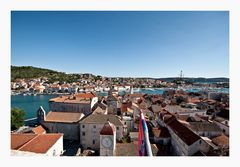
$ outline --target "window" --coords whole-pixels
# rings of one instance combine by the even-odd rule
[[[124,125],[128,124],[126,123],[128,122],[124,122]]]
[[[93,140],[93,144],[95,144],[95,140]]]
[[[200,139],[199,143],[201,146],[202,141]]]
[[[85,125],[82,125],[82,128],[85,128]]]
[[[82,132],[82,136],[85,136],[85,132]]]
[[[119,130],[119,127],[116,127],[117,130]]]
[[[93,128],[96,128],[96,125],[93,125]]]

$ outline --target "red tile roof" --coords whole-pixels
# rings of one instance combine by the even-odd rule
[[[96,97],[96,95],[95,94],[91,92],[92,93],[81,93],[73,95],[62,96],[54,98],[49,99],[50,102],[57,102],[72,103],[90,103],[92,98]]]
[[[46,132],[46,130],[40,125],[36,127],[31,130],[36,134],[45,134]]]
[[[131,102],[123,103],[122,102],[121,108],[121,112],[127,112],[127,108],[130,108],[132,106],[132,102],[130,101]]]
[[[187,101],[190,103],[196,103],[194,104],[199,103],[202,102],[197,98],[191,98]]]
[[[11,149],[15,149],[16,150],[18,149],[31,140],[37,136],[36,134],[11,134]]]
[[[82,117],[83,119],[84,115],[83,113],[64,112],[51,112],[51,111],[47,114],[46,119],[45,121],[48,122],[58,122],[73,123],[80,121]]]
[[[78,98],[93,98],[97,96],[95,94],[91,92],[92,93],[83,93],[75,94],[74,96]]]
[[[219,146],[223,146],[221,147],[226,146],[224,147],[229,147],[229,138],[226,136],[224,135],[220,135],[222,136],[218,136],[214,138],[212,138],[212,142],[217,145]]]
[[[20,148],[18,149],[21,151],[25,151],[37,153],[46,153],[60,138],[64,135],[62,134],[44,134],[42,135],[37,135],[37,137],[36,137]]]
[[[113,135],[116,130],[115,126],[113,125],[115,124],[113,124],[108,121],[106,124],[105,122],[105,124],[100,132],[101,135]]]

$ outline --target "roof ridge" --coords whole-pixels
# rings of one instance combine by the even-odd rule
[[[16,150],[19,150],[28,144],[39,136],[41,134],[36,134],[36,136],[30,140],[28,141],[20,147]]]

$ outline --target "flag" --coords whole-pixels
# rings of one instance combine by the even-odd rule
[[[148,129],[144,115],[142,111],[140,111],[139,129],[138,136],[138,155],[141,156],[152,156],[152,152],[150,143],[149,138]]]
[[[142,122],[142,115],[141,113],[143,112],[140,112],[139,128],[138,137],[138,152],[139,156],[144,156],[145,154],[145,145],[144,136]]]

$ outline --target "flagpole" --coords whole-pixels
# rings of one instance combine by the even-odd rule
[[[153,156],[152,153],[151,145],[149,140],[149,136],[148,129],[144,115],[141,109],[142,124],[144,133],[144,138],[146,143],[146,147],[147,155],[149,156]]]

